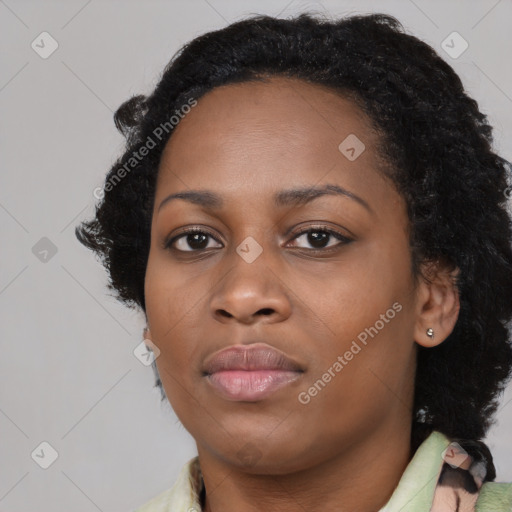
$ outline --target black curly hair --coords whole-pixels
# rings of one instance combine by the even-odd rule
[[[507,324],[512,318],[512,223],[507,208],[507,162],[492,150],[492,128],[474,100],[467,95],[457,74],[429,45],[408,34],[394,17],[385,14],[355,15],[333,21],[307,12],[286,20],[258,14],[201,36],[186,44],[168,64],[150,96],[136,95],[121,105],[115,114],[115,124],[126,138],[126,150],[106,176],[104,195],[96,208],[95,218],[75,228],[79,241],[99,255],[110,276],[109,289],[129,307],[139,307],[145,312],[144,283],[150,243],[150,229],[156,181],[162,151],[185,107],[219,85],[265,79],[272,76],[289,77],[328,87],[351,99],[368,115],[381,140],[379,153],[388,165],[387,173],[406,202],[410,225],[410,243],[414,277],[421,275],[422,263],[440,262],[452,269],[459,269],[456,283],[462,305],[453,333],[441,344],[433,348],[418,347],[411,445],[414,449],[434,429],[452,438],[478,440],[485,436],[498,407],[498,398],[512,373],[512,351]],[[486,478],[494,479],[492,469]]]

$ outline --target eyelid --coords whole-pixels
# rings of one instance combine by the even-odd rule
[[[318,224],[306,226],[295,233],[292,232],[293,238],[294,239],[303,234],[312,231],[322,231],[327,232],[334,235],[337,235],[342,238],[347,240],[351,240],[351,237],[355,238],[355,236],[349,231],[345,229],[350,235],[345,235],[339,230],[330,226],[330,225],[320,223]],[[291,232],[289,231],[286,233],[288,234]]]
[[[305,232],[316,229],[333,233],[337,234],[340,236],[349,240],[351,239],[355,240],[357,238],[355,234],[345,227],[337,227],[333,226],[329,223],[324,222],[320,221],[307,221],[311,224],[306,224],[303,230],[295,226],[289,229],[284,233],[284,237],[287,237],[291,235],[296,236]],[[293,231],[297,229],[300,230],[295,233],[295,235]],[[302,223],[298,226],[302,226],[305,223]],[[342,233],[346,231],[346,234]]]

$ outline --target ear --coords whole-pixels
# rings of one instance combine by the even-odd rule
[[[151,333],[149,327],[150,326],[145,326],[143,330],[143,339],[146,340],[146,339],[151,341],[152,340]]]
[[[419,345],[426,347],[432,347],[441,344],[450,334],[453,330],[458,318],[460,307],[459,295],[457,285],[457,277],[460,269],[449,270],[447,266],[438,262],[428,264],[423,266],[417,291],[417,311],[414,338]],[[428,329],[433,329],[433,337],[427,334]]]
[[[161,352],[160,350],[155,344],[152,339],[152,336],[148,325],[143,330],[143,341],[148,349],[152,352],[154,353],[155,360],[158,356],[159,356]]]

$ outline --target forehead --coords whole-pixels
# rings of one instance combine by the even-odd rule
[[[273,77],[264,81],[238,83],[217,87],[200,98],[197,105],[180,121],[167,144],[162,156],[158,184],[168,186],[174,183],[179,188],[197,188],[205,183],[221,185],[225,191],[232,184],[238,186],[241,178],[256,190],[263,180],[271,186],[284,180],[313,185],[329,174],[331,179],[338,170],[358,176],[359,180],[369,180],[369,172],[377,167],[378,161],[375,146],[378,139],[368,118],[354,102],[331,89],[297,79]],[[364,150],[356,161],[350,161],[340,150],[346,140],[358,143]],[[351,177],[347,177],[344,184],[350,185]]]

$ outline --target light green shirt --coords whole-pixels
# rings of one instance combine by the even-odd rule
[[[433,431],[418,448],[405,470],[396,488],[385,506],[381,508],[379,512],[430,512],[433,502],[440,473],[444,462],[443,453],[450,444],[450,440],[442,433]],[[162,493],[140,508],[135,512],[201,512],[199,498],[202,482],[198,456],[187,462],[183,467],[173,487]],[[505,483],[487,482],[482,485],[474,508],[475,512],[512,512],[512,483]],[[460,509],[446,503],[443,508],[436,505],[435,512],[455,512]],[[461,505],[460,510],[469,510]],[[470,510],[474,510],[472,503]]]

